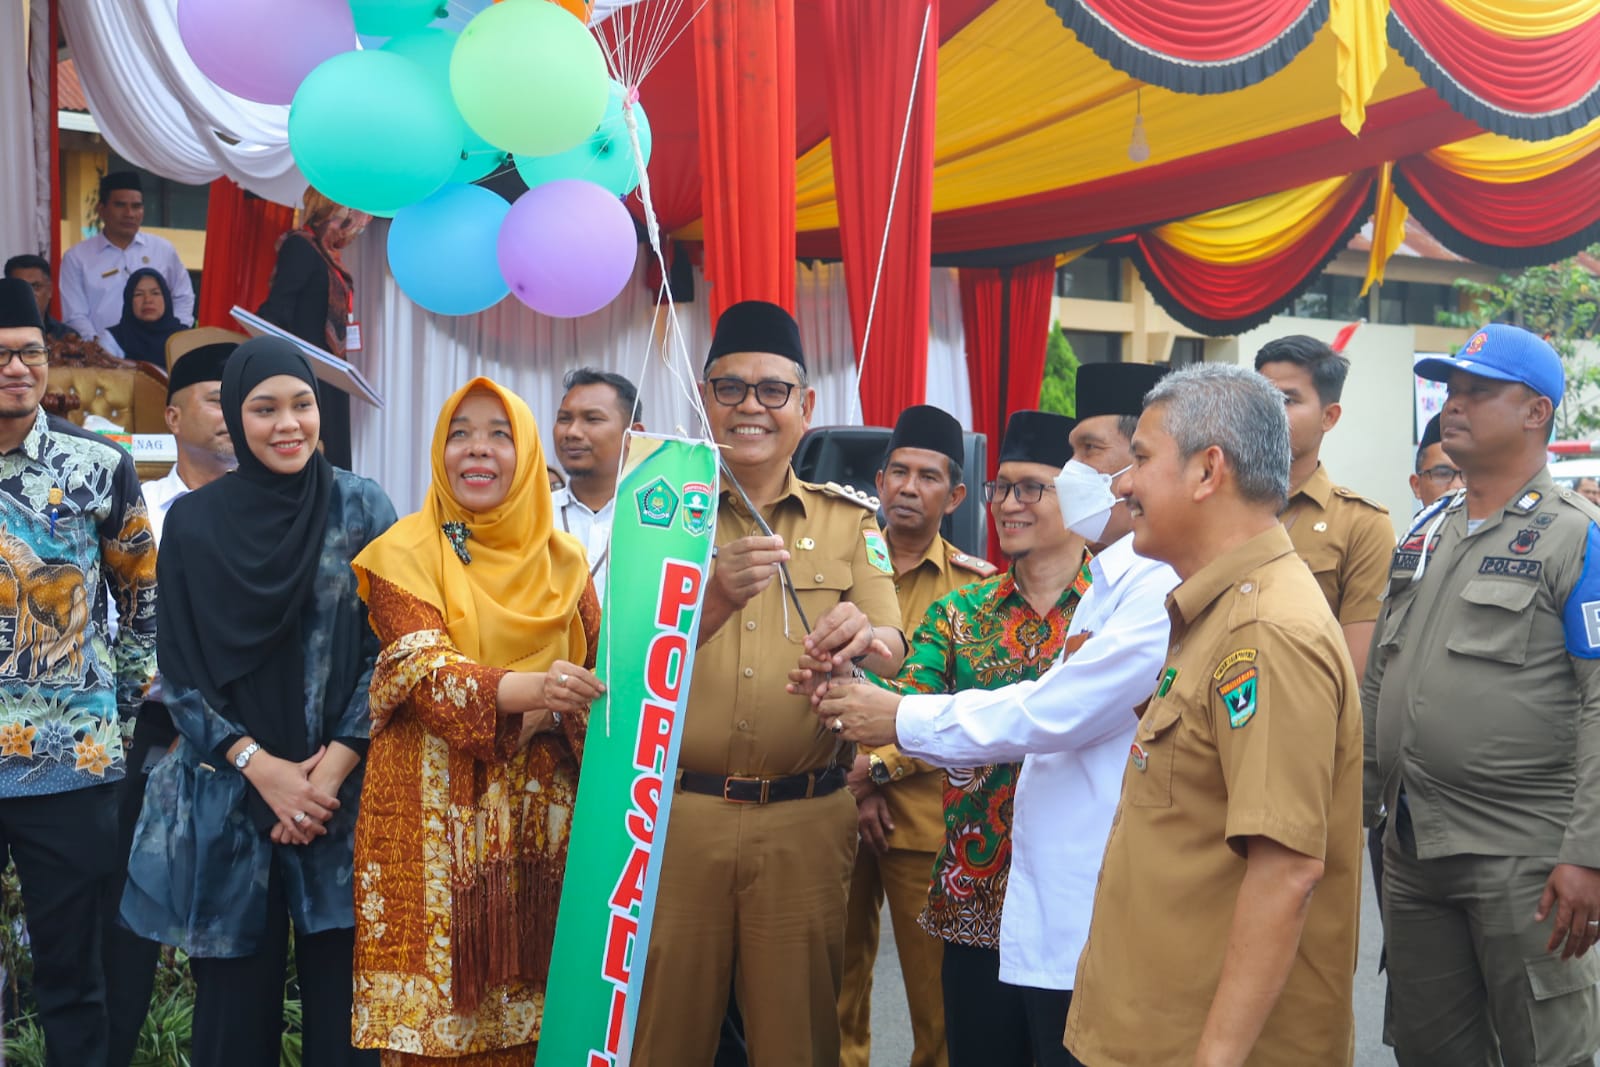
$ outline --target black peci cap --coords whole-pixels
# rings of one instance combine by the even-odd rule
[[[1015,462],[1039,463],[1058,468],[1063,467],[1072,456],[1069,435],[1078,420],[1055,413],[1035,410],[1013,412],[1008,421],[1000,448],[998,463]]]
[[[36,328],[43,332],[44,327],[37,301],[30,285],[19,278],[7,277],[0,280],[0,328]]]
[[[1137,416],[1142,413],[1145,396],[1156,383],[1169,372],[1170,368],[1162,365],[1137,363],[1091,363],[1078,367],[1076,386],[1076,417],[1080,420],[1103,415]]]
[[[737,303],[727,308],[718,319],[713,339],[705,362],[706,366],[725,355],[742,352],[772,353],[789,359],[804,368],[805,362],[798,324],[790,313],[780,306],[769,302],[752,300]]]
[[[930,405],[918,405],[905,409],[898,418],[885,455],[901,448],[924,449],[942,454],[958,465],[964,463],[964,447],[962,426],[953,416],[941,409]]]

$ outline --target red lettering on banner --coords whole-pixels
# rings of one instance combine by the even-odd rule
[[[606,1046],[611,1055],[616,1055],[620,1050],[626,1005],[626,995],[624,989],[618,989],[614,991],[608,1022]]]
[[[625,868],[615,887],[609,903],[612,908],[619,912],[630,913],[633,907],[642,902],[643,885],[650,854],[643,849],[635,847],[631,852]]]
[[[657,627],[674,631],[679,628],[679,622],[682,612],[693,609],[699,596],[702,573],[698,566],[682,561],[668,560],[664,562],[661,591],[656,618]]]
[[[635,809],[628,814],[626,821],[629,832],[636,842],[648,846],[653,842],[653,833],[659,806],[661,780],[653,774],[645,774],[636,779],[632,793]]]
[[[625,988],[629,979],[629,957],[638,924],[630,917],[613,912],[609,923],[602,974],[609,981]]]
[[[638,769],[658,771],[664,768],[673,725],[676,717],[672,707],[646,701],[643,705],[634,762]]]
[[[661,700],[675,703],[678,698],[688,654],[687,638],[684,634],[673,632],[662,632],[653,639],[648,653],[646,667],[646,685],[651,695]]]

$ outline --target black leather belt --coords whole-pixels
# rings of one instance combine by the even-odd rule
[[[678,786],[687,792],[718,797],[730,802],[761,804],[824,796],[836,791],[845,784],[845,770],[839,767],[774,778],[747,776],[720,776],[688,771],[679,772]]]

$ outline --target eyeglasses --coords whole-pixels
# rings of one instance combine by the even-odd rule
[[[29,345],[19,348],[8,348],[0,347],[0,371],[9,366],[13,357],[19,358],[24,365],[30,367],[37,367],[46,365],[49,361],[50,353],[47,347],[40,345]]]
[[[729,407],[738,407],[753,392],[762,407],[770,410],[784,408],[797,384],[778,380],[765,380],[751,384],[737,377],[719,377],[707,381],[718,404]]]
[[[1445,485],[1463,476],[1459,469],[1446,465],[1439,465],[1420,472],[1420,476],[1436,484]]]
[[[1029,480],[1015,483],[1002,480],[989,480],[982,485],[984,502],[1003,502],[1008,494],[1013,496],[1018,503],[1029,504],[1038,502],[1046,491],[1056,492],[1055,486]]]

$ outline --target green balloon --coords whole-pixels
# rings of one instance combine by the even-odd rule
[[[540,0],[504,0],[478,13],[460,34],[451,60],[450,83],[457,106],[470,127],[495,147],[518,154],[553,155],[577,146],[595,131],[606,111],[610,82],[602,49],[586,27],[558,4]]]
[[[296,162],[312,186],[341,205],[385,216],[428,196],[447,182],[462,159],[460,120],[419,63],[403,56],[379,50],[345,52],[322,63],[307,76],[294,96],[288,121],[289,143]]]
[[[459,162],[450,182],[465,184],[474,182],[490,174],[506,162],[506,153],[494,147],[474,132],[457,110],[450,88],[450,70],[451,58],[458,36],[455,32],[437,27],[427,27],[391,38],[382,45],[382,50],[406,56],[422,65],[427,71],[439,94],[447,100],[460,125],[463,148]]]
[[[394,36],[425,26],[434,19],[448,16],[448,10],[445,0],[349,0],[358,33],[378,37]]]

